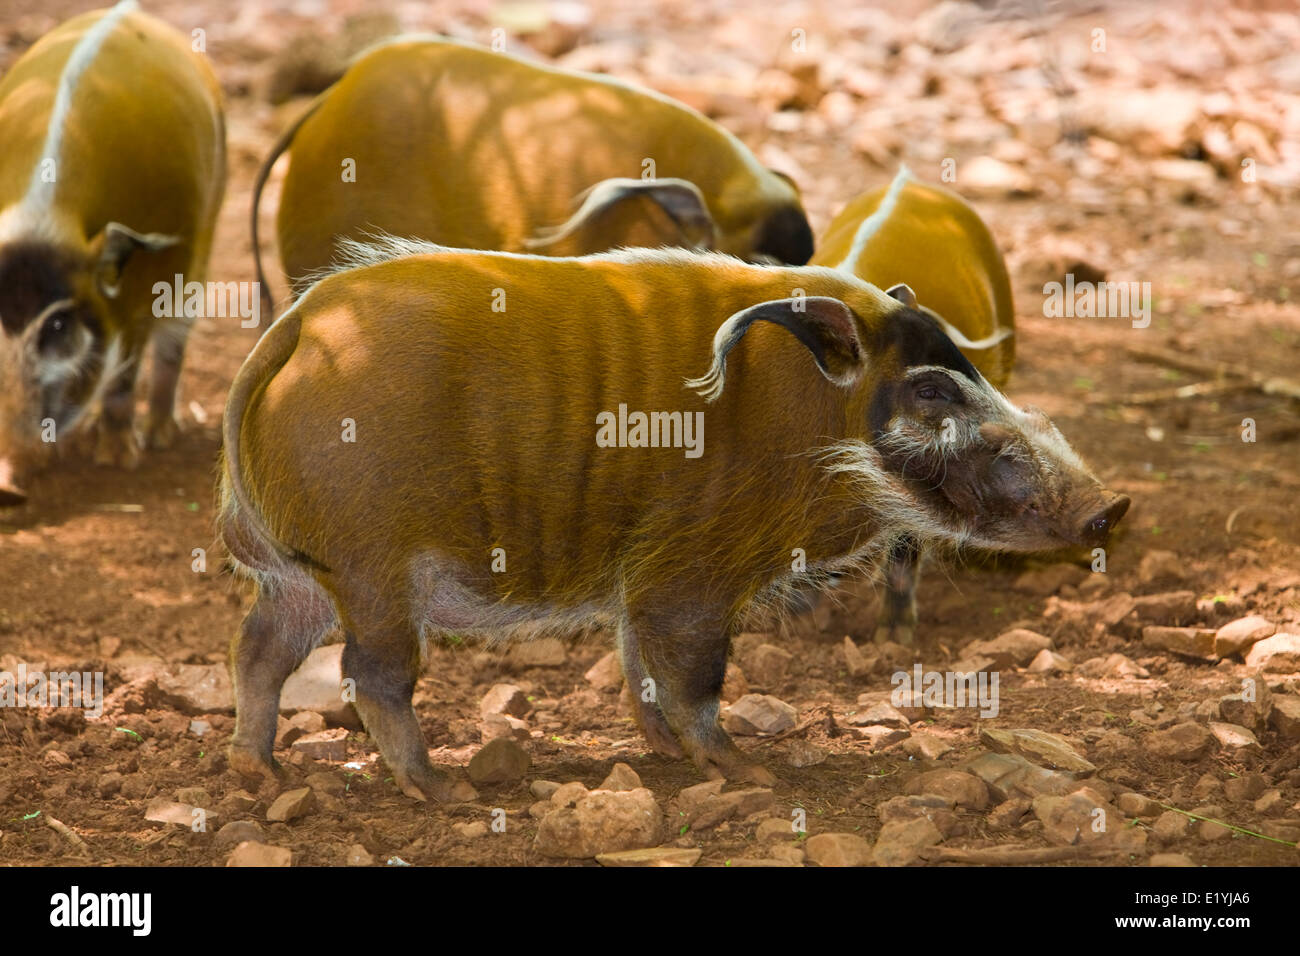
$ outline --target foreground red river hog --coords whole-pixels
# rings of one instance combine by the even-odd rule
[[[613,623],[629,686],[643,690],[638,722],[656,751],[689,755],[707,773],[763,779],[717,722],[729,642],[745,618],[838,571],[873,567],[903,535],[934,545],[1026,550],[1103,542],[1129,501],[1103,489],[1046,417],[1014,407],[973,368],[931,317],[844,273],[829,269],[760,267],[726,256],[677,250],[624,250],[578,259],[465,251],[392,240],[344,248],[354,268],[322,279],[268,329],[232,384],[226,411],[218,528],[238,571],[255,582],[256,597],[231,648],[238,720],[229,759],[241,773],[269,772],[281,683],[337,622],[344,632],[343,675],[355,681],[356,708],[405,794],[446,798],[451,781],[432,766],[410,701],[426,642],[444,635],[511,636]]]
[[[277,217],[279,249],[285,271],[297,291],[334,259],[338,237],[362,238],[377,230],[463,248],[578,255],[625,246],[679,246],[714,249],[745,258],[804,264],[813,252],[812,235],[795,187],[786,177],[764,167],[736,137],[692,109],[665,96],[605,76],[562,70],[444,38],[410,37],[388,42],[362,55],[279,141],[262,167],[255,186],[252,219],[255,252],[259,193],[275,160],[286,149],[291,152]]]
[[[890,184],[855,198],[837,215],[822,236],[812,263],[848,272],[882,288],[894,290],[908,304],[933,317],[981,374],[998,389],[1005,387],[1014,361],[1014,310],[1008,270],[992,234],[972,207],[953,191],[917,180],[903,166]],[[913,645],[917,616],[915,594],[919,576],[921,543],[909,538],[900,539],[884,568],[885,592],[875,641]]]
[[[40,464],[89,411],[100,406],[97,461],[132,466],[138,456],[133,424],[134,385],[146,346],[152,341],[153,366],[146,440],[152,446],[167,446],[175,435],[174,398],[188,327],[183,317],[156,316],[156,282],[202,281],[224,185],[224,131],[218,83],[203,57],[191,51],[189,38],[138,10],[133,0],[74,18],[40,39],[0,81],[0,466],[0,504],[18,504],[26,498],[16,481],[22,470]]]

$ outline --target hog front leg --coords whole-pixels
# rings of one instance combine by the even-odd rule
[[[681,759],[685,754],[656,702],[652,684],[647,684],[648,676],[642,663],[640,646],[635,629],[625,621],[620,623],[617,634],[617,638],[626,684],[636,703],[636,714],[637,724],[654,752],[675,759]]]
[[[102,397],[94,459],[96,464],[134,469],[139,463],[139,444],[133,429],[134,411],[134,391],[142,349],[133,350],[124,364],[116,369],[105,369],[105,374],[110,377]]]
[[[675,620],[661,611],[628,608],[628,627],[635,633],[642,672],[653,681],[648,690],[669,729],[699,768],[710,778],[722,777],[767,785],[775,784],[775,776],[743,754],[719,723],[720,696],[730,643],[726,621]],[[673,605],[651,601],[660,608]]]
[[[166,325],[155,332],[152,344],[152,362],[149,403],[149,416],[146,435],[146,445],[152,449],[166,449],[173,445],[179,432],[179,427],[175,412],[176,393],[187,339],[190,329],[187,323],[177,322]]]
[[[885,588],[880,615],[874,638],[876,644],[891,642],[910,647],[914,644],[917,622],[916,589],[919,580],[920,548],[917,540],[907,535],[894,545],[887,557],[884,570]]]

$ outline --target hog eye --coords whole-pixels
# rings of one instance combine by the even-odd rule
[[[923,401],[950,401],[948,394],[942,389],[936,385],[931,383],[920,385],[916,392],[917,398]]]
[[[1089,526],[1090,533],[1098,534],[1104,533],[1107,529],[1109,523],[1107,517],[1098,517],[1091,522]]]
[[[67,337],[72,325],[71,316],[65,313],[57,313],[47,318],[43,324],[39,333],[38,346],[42,351],[58,345]]]

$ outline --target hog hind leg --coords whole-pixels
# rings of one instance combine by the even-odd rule
[[[720,694],[724,679],[729,646],[729,629],[725,620],[682,622],[651,608],[672,607],[672,602],[648,601],[643,608],[628,608],[628,628],[635,633],[642,670],[653,681],[648,689],[669,728],[694,762],[707,775],[768,785],[775,783],[773,775],[742,752],[719,723]]]
[[[274,777],[277,767],[272,754],[281,692],[285,681],[336,623],[336,614],[327,594],[304,570],[287,565],[274,571],[259,573],[256,598],[231,645],[230,657],[236,704],[236,725],[229,752],[230,767],[247,776]]]
[[[363,615],[349,609],[349,601],[342,604],[346,642],[342,662],[343,676],[355,683],[355,706],[368,734],[374,739],[400,790],[412,799],[443,802],[473,799],[476,794],[466,781],[455,781],[447,771],[435,767],[429,759],[425,739],[412,704],[414,688],[421,669],[421,637],[409,614],[394,608],[369,608]]]
[[[920,546],[915,538],[908,536],[898,541],[890,550],[884,567],[885,587],[880,616],[873,640],[878,644],[892,642],[909,647],[914,645],[917,621],[916,588],[919,580]]]

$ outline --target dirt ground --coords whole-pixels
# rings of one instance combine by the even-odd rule
[[[294,865],[345,864],[358,844],[375,863],[501,865],[562,863],[535,850],[534,781],[601,783],[617,761],[629,764],[669,816],[665,845],[701,849],[698,866],[773,859],[814,862],[802,839],[760,840],[760,821],[806,809],[808,834],[846,833],[881,841],[884,801],[917,789],[921,773],[955,767],[993,747],[985,731],[1029,728],[1060,735],[1096,768],[1079,775],[1113,817],[1108,854],[1091,855],[1091,835],[1063,839],[1049,812],[1025,793],[962,800],[937,823],[944,849],[1063,848],[1056,864],[1179,862],[1215,865],[1280,865],[1300,863],[1300,724],[1264,716],[1243,747],[1214,739],[1178,754],[1156,742],[1175,724],[1241,723],[1217,704],[1253,676],[1277,701],[1298,695],[1297,654],[1249,667],[1242,657],[1172,651],[1148,625],[1216,627],[1255,614],[1283,632],[1300,632],[1300,403],[1196,365],[1216,362],[1295,382],[1300,351],[1300,18],[1283,3],[1052,4],[1033,17],[962,3],[732,5],[714,0],[637,4],[592,0],[572,6],[587,22],[548,30],[533,41],[565,65],[614,73],[659,88],[708,112],[800,183],[816,233],[851,195],[886,182],[900,162],[937,181],[946,159],[1005,249],[1016,293],[1018,361],[1008,394],[1046,411],[1106,484],[1134,499],[1097,575],[1081,553],[1029,561],[983,558],[926,567],[920,591],[920,632],[935,644],[923,664],[937,671],[973,654],[968,647],[1019,626],[1049,637],[1073,670],[1040,673],[1001,661],[1000,713],[985,720],[968,708],[911,714],[911,743],[853,725],[853,718],[891,690],[890,673],[913,662],[902,648],[872,649],[878,599],[870,583],[853,583],[813,612],[739,641],[734,658],[752,691],[778,697],[797,708],[797,727],[773,738],[738,738],[777,778],[771,801],[753,813],[695,827],[680,791],[703,780],[691,766],[651,754],[613,691],[583,677],[610,649],[609,634],[578,635],[542,667],[477,647],[436,647],[417,690],[417,709],[436,762],[461,769],[480,746],[480,700],[495,683],[514,683],[526,693],[527,774],[458,805],[418,805],[396,791],[372,744],[356,729],[346,738],[347,765],[281,749],[286,791],[312,783],[315,809],[288,823],[265,819],[277,791],[230,772],[223,756],[234,723],[231,709],[201,714],[159,681],[175,665],[220,666],[249,598],[225,572],[212,534],[213,478],[224,392],[256,336],[233,320],[201,319],[191,337],[182,387],[183,440],[130,473],[65,460],[34,483],[29,505],[0,513],[0,668],[102,670],[110,703],[100,720],[67,710],[0,709],[0,861],[17,864],[223,865],[233,849],[216,831],[235,820],[255,821],[265,843],[291,850]],[[268,103],[271,82],[292,88],[302,68],[290,58],[325,57],[349,16],[377,5],[331,0],[230,4],[201,0],[148,0],[146,7],[186,31],[200,26],[227,97],[230,177],[210,276],[225,281],[254,278],[247,218],[252,177],[275,136],[304,100]],[[1152,320],[1047,317],[1043,285],[1069,272],[1151,283]],[[518,29],[521,12],[480,0],[393,5],[400,26],[489,42],[494,25]],[[7,0],[0,18],[0,69],[65,16],[94,5],[55,0]],[[179,791],[211,812],[206,832],[146,819],[148,806]],[[1223,821],[1238,830],[1162,819],[1168,807]],[[505,833],[463,825],[493,822],[493,808],[505,809]],[[1206,381],[1221,387],[1185,397],[1172,390]],[[846,634],[866,658],[850,669]],[[207,549],[206,571],[193,571],[194,548]],[[807,51],[791,51],[793,30],[805,31]],[[263,200],[269,227],[279,180]],[[1257,440],[1243,441],[1243,419],[1254,420]]]

